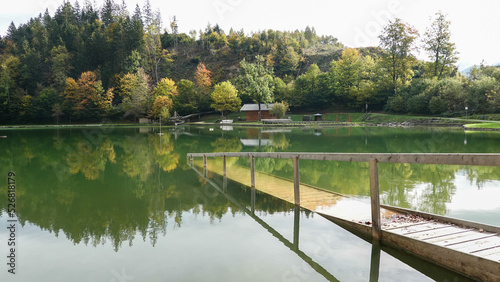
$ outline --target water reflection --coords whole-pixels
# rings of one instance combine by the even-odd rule
[[[19,195],[19,217],[22,222],[30,222],[56,234],[63,233],[75,243],[97,245],[110,238],[116,251],[124,241],[132,245],[136,231],[154,245],[158,237],[166,233],[167,224],[181,228],[183,223],[182,214],[187,211],[209,217],[213,220],[220,219],[225,213],[243,212],[222,196],[207,197],[204,177],[194,177],[184,158],[187,152],[235,152],[244,151],[267,152],[291,151],[358,152],[413,152],[426,148],[435,152],[451,151],[462,152],[464,148],[462,132],[359,128],[340,128],[322,129],[320,136],[314,136],[315,130],[276,130],[242,129],[209,131],[207,127],[176,127],[165,131],[164,135],[158,136],[155,129],[145,132],[140,129],[40,130],[7,131],[8,138],[0,140],[0,172],[4,176],[11,167],[23,177]],[[466,182],[477,189],[467,193],[469,201],[481,193],[481,189],[493,181],[500,180],[500,170],[493,167],[466,167],[431,165],[379,164],[382,203],[439,214],[455,213],[460,208],[453,204],[453,200]],[[348,195],[366,198],[369,194],[368,164],[302,160],[300,165],[302,182]],[[292,160],[277,159],[256,159],[256,170],[286,178],[293,178]],[[500,135],[468,134],[467,152],[494,152]],[[273,199],[251,205],[257,210],[276,212],[289,211],[289,207]],[[236,164],[250,167],[250,159],[228,158],[228,165]],[[247,147],[241,140],[255,140],[259,146]],[[499,192],[493,188],[487,189],[491,199]],[[246,199],[247,194],[242,192],[232,197]],[[6,198],[6,189],[0,189],[0,197]],[[0,201],[0,208],[6,211],[6,201]],[[491,209],[500,209],[499,203],[493,203]],[[488,217],[498,222],[498,215]],[[228,183],[221,185],[226,192]]]
[[[321,256],[317,257],[312,253],[312,257],[300,248],[300,213],[310,214],[310,212],[303,210],[298,206],[289,204],[292,208],[294,216],[293,227],[293,238],[292,242],[287,239],[280,233],[255,214],[256,197],[256,193],[259,193],[259,201],[265,201],[269,196],[263,193],[257,192],[255,188],[251,188],[250,209],[246,208],[244,199],[237,199],[227,192],[226,186],[228,178],[224,176],[213,175],[210,177],[206,177],[206,168],[202,174],[194,164],[191,167],[198,175],[207,181],[217,192],[225,197],[242,211],[248,215],[293,252],[315,271],[329,281],[340,281],[327,269],[328,263],[324,263],[325,258]],[[454,276],[454,281],[471,281],[466,278],[432,264],[425,262],[393,249],[386,248],[393,257],[413,267],[428,277],[437,281],[446,281],[447,278]],[[379,281],[379,276],[381,264],[381,258],[382,248],[377,241],[373,241],[371,247],[371,254],[369,276],[369,281],[374,282]],[[321,242],[322,249],[322,253],[334,253],[328,249],[333,247],[332,245],[328,246]],[[282,279],[288,278],[294,280],[292,275],[283,275]],[[298,274],[301,279],[305,278],[304,274]],[[320,263],[318,263],[318,259],[323,261],[324,266]]]

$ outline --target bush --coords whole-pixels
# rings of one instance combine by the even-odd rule
[[[408,112],[420,114],[424,114],[428,113],[428,107],[429,101],[425,94],[419,94],[410,98],[407,103]]]
[[[279,119],[283,118],[286,113],[289,109],[289,106],[287,102],[283,101],[284,102],[278,102],[273,105],[270,111],[271,114],[275,116]]]
[[[432,114],[440,114],[446,111],[447,107],[446,103],[442,98],[435,96],[429,101],[429,109]]]
[[[396,95],[389,98],[386,105],[386,110],[390,112],[399,113],[403,113],[405,110],[405,102],[401,95]]]

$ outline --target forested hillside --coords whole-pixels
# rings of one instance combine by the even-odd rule
[[[380,37],[381,46],[356,49],[347,48],[333,36],[317,35],[313,27],[307,27],[302,31],[281,31],[269,30],[247,33],[242,30],[224,30],[216,24],[186,33],[179,33],[176,18],[167,23],[148,1],[132,10],[111,0],[106,0],[103,7],[65,3],[51,16],[47,11],[22,24],[11,24],[6,35],[0,39],[0,124],[74,122],[96,122],[106,118],[113,120],[135,120],[139,117],[167,116],[176,111],[182,115],[216,109],[225,112],[233,110],[238,103],[257,102],[286,102],[293,111],[362,110],[367,104],[370,110],[386,110],[391,112],[445,115],[460,114],[466,105],[471,112],[498,112],[500,104],[500,68],[485,66],[473,69],[467,77],[460,74],[455,65],[459,57],[449,35],[449,22],[441,12],[422,36],[410,25],[397,19],[388,23]],[[414,55],[418,45],[429,55],[429,61],[418,61]]]

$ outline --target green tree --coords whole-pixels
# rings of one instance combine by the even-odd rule
[[[312,64],[308,69],[306,73],[299,76],[293,83],[294,89],[291,96],[289,100],[291,105],[293,108],[316,109],[323,108],[327,106],[327,101],[325,93],[325,89],[323,89],[323,83],[322,74],[319,68],[316,64]]]
[[[301,58],[294,49],[293,47],[289,46],[285,48],[285,50],[283,55],[280,61],[280,69],[284,75],[285,74],[295,76]]]
[[[395,19],[394,21],[389,21],[389,24],[385,26],[382,33],[379,37],[381,46],[385,51],[381,61],[382,66],[388,71],[393,91],[395,94],[398,87],[411,81],[413,74],[412,67],[416,62],[416,60],[412,53],[415,49],[415,41],[418,36],[418,33],[416,29],[408,24],[403,22],[399,19]]]
[[[224,112],[230,112],[239,111],[241,104],[241,100],[238,96],[238,90],[234,87],[230,81],[226,81],[215,85],[213,93],[212,92],[211,97],[214,102],[211,106],[217,111],[221,112],[222,116],[224,116]]]
[[[173,109],[182,115],[186,115],[190,113],[195,113],[197,110],[197,106],[195,90],[195,85],[191,80],[182,79],[177,83],[178,91],[179,95],[175,96],[173,100],[174,105]]]
[[[132,116],[136,119],[146,114],[150,103],[150,95],[151,97],[149,78],[143,69],[141,68],[135,76],[134,74],[134,80],[131,86],[130,90],[130,96],[124,97],[122,104],[122,108],[125,112],[125,117]]]
[[[71,61],[71,55],[67,50],[65,46],[60,45],[56,47],[53,47],[50,53],[50,61],[51,79],[54,85],[54,87],[60,91],[62,91],[64,88],[66,80],[72,68]]]
[[[236,79],[236,85],[243,99],[243,96],[246,101],[252,101],[258,104],[258,112],[259,120],[261,120],[261,103],[267,104],[273,102],[273,92],[274,88],[273,79],[273,70],[265,64],[265,59],[261,56],[256,56],[256,63],[249,63],[244,60],[240,62],[240,74]]]
[[[337,61],[333,61],[330,68],[334,79],[334,83],[333,85],[336,98],[345,104],[352,105],[358,95],[360,82],[360,78],[362,63],[359,53],[356,49],[347,48],[343,51],[341,58]]]
[[[445,101],[441,98],[437,96],[435,96],[431,98],[429,102],[429,109],[432,114],[440,114],[444,112],[447,108]]]
[[[445,71],[451,69],[452,65],[458,61],[458,53],[456,50],[455,44],[450,41],[451,34],[450,29],[450,21],[446,21],[446,17],[442,12],[436,13],[436,18],[430,27],[425,31],[424,47],[433,63],[432,72],[433,76],[439,80],[443,78]]]
[[[471,112],[491,112],[498,111],[498,108],[494,106],[497,104],[498,96],[500,92],[500,86],[494,77],[482,76],[481,78],[472,82],[469,88],[468,94],[466,102],[468,107]]]

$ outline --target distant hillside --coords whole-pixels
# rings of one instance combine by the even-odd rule
[[[224,81],[236,77],[239,72],[239,63],[244,59],[251,62],[257,54],[247,53],[234,53],[228,48],[222,48],[219,50],[205,50],[198,45],[194,46],[177,48],[169,48],[173,61],[172,65],[170,69],[169,77],[177,81],[184,78],[192,78],[199,62],[203,62],[208,67],[212,73],[214,82]],[[293,76],[298,76],[306,72],[309,66],[313,64],[317,64],[321,71],[326,72],[329,70],[331,62],[340,58],[345,47],[342,45],[316,45],[305,50],[301,62]],[[382,56],[383,50],[379,47],[366,47],[362,48],[357,48],[362,56],[370,56],[376,60]],[[282,76],[279,72],[280,64],[276,62],[275,66],[278,76]],[[268,54],[264,53],[259,55],[267,56]]]

